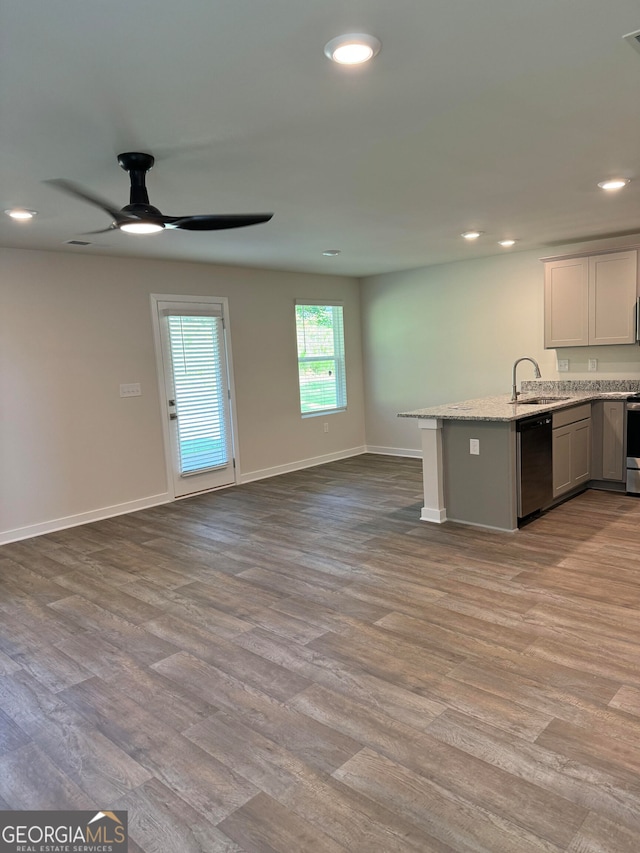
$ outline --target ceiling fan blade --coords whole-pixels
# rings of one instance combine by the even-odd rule
[[[118,226],[113,222],[109,227],[102,229],[95,230],[88,232],[81,232],[81,235],[90,235],[106,233],[111,231],[118,230]]]
[[[101,209],[111,216],[114,220],[119,221],[129,218],[128,216],[123,216],[120,209],[108,201],[103,199],[71,181],[64,179],[51,179],[44,182],[70,195],[85,201]],[[130,217],[135,219],[136,217]]]
[[[196,231],[210,231],[237,228],[267,222],[273,217],[273,213],[264,213],[260,214],[203,215],[176,217],[163,216],[162,220],[168,228]]]
[[[118,162],[122,169],[128,172],[130,180],[130,203],[122,208],[116,208],[113,204],[81,186],[67,179],[52,179],[44,181],[54,188],[97,207],[109,215],[113,221],[108,228],[84,233],[91,234],[105,233],[117,229],[138,233],[151,233],[165,228],[195,231],[209,231],[238,228],[267,222],[273,217],[273,213],[216,215],[164,216],[159,209],[150,204],[146,188],[145,175],[154,164],[154,155],[137,152],[124,152],[118,156]]]

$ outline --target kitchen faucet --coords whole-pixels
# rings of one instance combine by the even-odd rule
[[[529,361],[534,365],[535,371],[535,378],[541,378],[541,374],[539,366],[535,359],[528,357],[523,357],[516,360],[513,365],[512,388],[512,394],[510,403],[517,403],[518,394],[516,382],[516,369],[518,364],[523,361]]]

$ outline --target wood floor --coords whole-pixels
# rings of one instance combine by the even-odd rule
[[[638,853],[640,849],[640,499],[590,490],[514,534],[420,523],[421,477],[419,461],[366,455],[2,547],[0,551],[0,809],[128,809],[132,853],[339,853],[471,853]]]

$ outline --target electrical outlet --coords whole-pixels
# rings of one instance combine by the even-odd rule
[[[479,439],[470,439],[469,444],[469,451],[470,455],[480,455]]]
[[[128,397],[141,396],[141,387],[140,383],[130,383],[126,384],[120,384],[120,397]]]
[[[592,359],[588,359],[588,370],[589,372],[593,372],[597,371],[597,366],[598,362],[597,359],[593,358]]]
[[[323,427],[324,433],[328,433],[329,430],[329,426],[328,422],[324,422]]]
[[[569,372],[569,359],[558,359],[557,366],[558,372]]]

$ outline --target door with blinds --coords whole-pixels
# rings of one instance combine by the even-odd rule
[[[162,362],[164,400],[165,430],[170,450],[170,466],[175,498],[232,484],[235,480],[231,408],[232,400],[230,375],[225,332],[225,302],[193,302],[161,300],[155,296]]]

